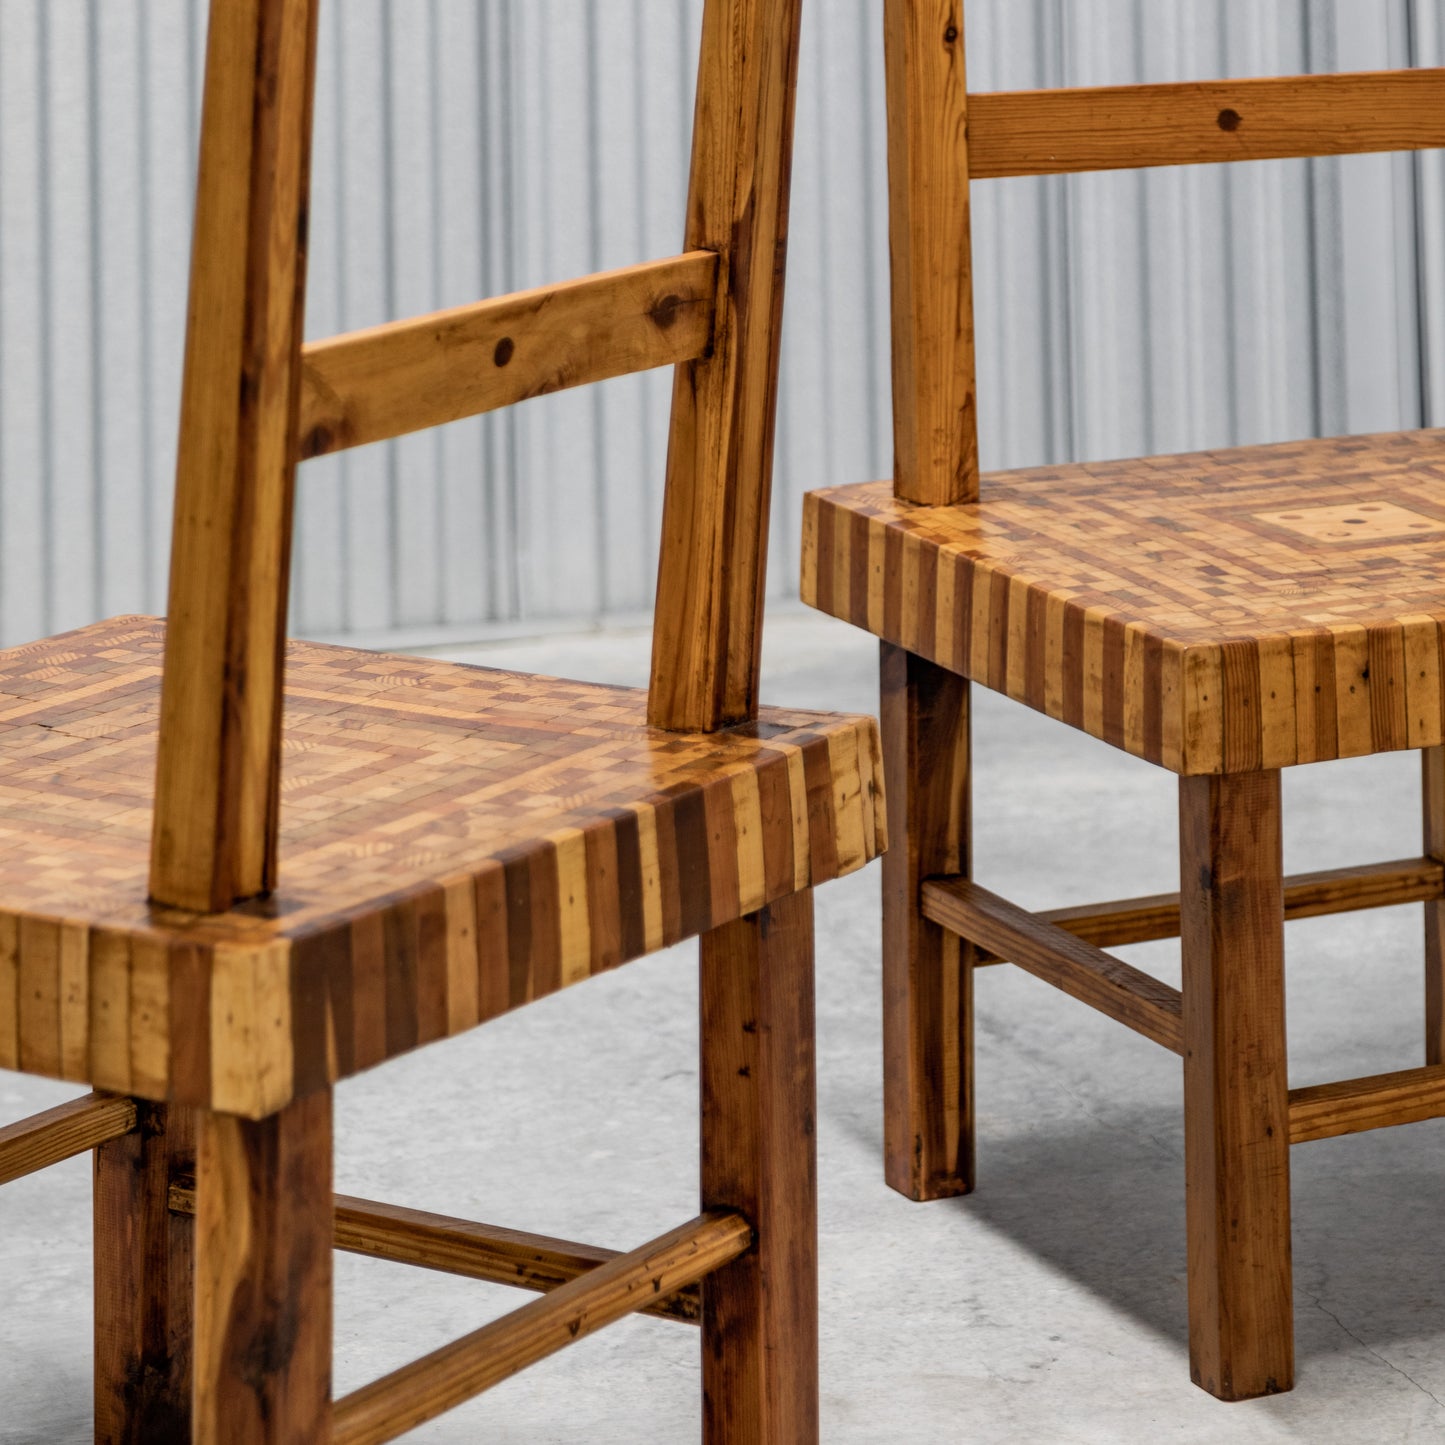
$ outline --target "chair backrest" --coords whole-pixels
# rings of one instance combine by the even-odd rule
[[[707,731],[755,716],[801,0],[705,0],[683,255],[303,347],[306,242],[318,0],[211,0],[184,382],[150,882],[155,902],[205,913],[271,890],[276,879],[282,679],[295,472],[298,460],[479,413],[550,390],[676,363],[648,718],[659,727]]]
[[[892,355],[895,432],[895,494],[927,506],[973,501],[978,498],[978,454],[968,186],[972,179],[1426,148],[1445,146],[1445,68],[968,95],[964,59],[964,0],[884,0],[892,286]]]

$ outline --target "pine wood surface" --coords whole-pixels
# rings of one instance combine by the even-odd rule
[[[755,1238],[752,1226],[738,1213],[708,1212],[558,1288],[552,1292],[452,1342],[343,1398],[335,1405],[333,1430],[323,1438],[337,1445],[380,1445],[426,1422],[604,1326],[641,1309],[648,1301],[703,1279],[750,1249]],[[773,1437],[740,1430],[717,1439],[757,1440],[772,1445]]]
[[[978,480],[977,432],[969,181],[972,123],[966,86],[962,0],[885,0],[884,17],[888,146],[892,369],[896,495],[932,505],[976,500]]]
[[[136,1129],[137,1104],[131,1099],[92,1094],[60,1105],[0,1129],[0,1185],[96,1148]]]
[[[338,1250],[545,1293],[617,1257],[618,1251],[345,1195],[335,1195],[333,1245]],[[690,1324],[701,1322],[700,1288],[694,1285],[649,1305],[641,1312]],[[182,1177],[168,1187],[168,1207],[180,1216],[195,1214],[195,1179]]]
[[[1435,1064],[1413,1069],[1292,1089],[1289,1093],[1290,1141],[1298,1143],[1436,1118],[1445,1115],[1445,1069]]]
[[[931,880],[923,885],[921,909],[924,915],[967,940],[1001,954],[1020,967],[1176,1053],[1183,1053],[1180,992],[1055,925],[964,878]]]
[[[811,492],[805,502],[802,595],[811,604],[1139,756],[1184,774],[1232,772],[1437,744],[1445,737],[1441,687],[1441,625],[1445,620],[1445,432],[1423,430],[986,475],[979,503],[929,509],[894,500],[887,482]]]
[[[1223,1400],[1245,1399],[1292,1389],[1294,1369],[1289,1169],[1290,1115],[1286,1042],[1280,773],[1274,770],[1232,776],[1183,778],[1179,783],[1186,1206],[1191,1373],[1195,1383]]]
[[[919,894],[924,879],[939,875],[967,876],[972,867],[971,696],[967,680],[885,642],[880,647],[880,703],[890,847],[882,859],[884,1134],[885,1172],[889,1185],[915,1201],[955,1196],[973,1188],[975,1149],[973,978],[974,949],[922,913]]]
[[[146,906],[146,861],[163,627],[153,620],[121,618],[0,655],[0,1065],[257,1117],[327,1083],[865,864],[884,839],[878,742],[872,719],[764,709],[757,722],[703,737],[648,729],[644,692],[331,647],[293,644],[289,652],[281,884],[277,894],[211,917]]]
[[[975,94],[969,97],[969,174],[981,178],[1445,147],[1445,68],[1419,68],[1388,71]]]
[[[443,424],[565,388],[699,357],[711,342],[718,262],[714,253],[698,251],[489,300],[308,344],[303,350],[299,455],[309,458]]]
[[[177,907],[218,910],[274,886],[282,666],[289,581],[305,282],[311,129],[319,0],[234,0],[212,4],[207,51],[167,613],[170,623],[152,849],[151,894]]]

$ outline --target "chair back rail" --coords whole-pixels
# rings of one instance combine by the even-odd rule
[[[968,188],[972,179],[1445,147],[1445,68],[1012,92],[968,94],[965,80],[964,0],[885,0],[896,496],[928,506],[977,501],[979,476]]]
[[[276,886],[283,656],[296,467],[298,460],[444,423],[555,390],[666,364],[676,364],[648,718],[663,728],[708,731],[755,716],[801,0],[705,0],[684,254],[302,346],[311,129],[319,0],[212,0],[184,379],[150,886],[154,902],[199,912],[220,911]]]

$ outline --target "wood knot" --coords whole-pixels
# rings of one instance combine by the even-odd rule
[[[511,337],[503,337],[496,345],[493,358],[496,367],[504,367],[512,360],[515,350],[515,344]]]
[[[666,330],[674,325],[683,302],[681,297],[671,293],[656,300],[649,311],[650,318],[659,329]]]
[[[946,28],[943,35],[943,39],[946,46],[951,46],[958,40],[959,32],[958,28],[955,24],[949,23]]]
[[[1220,111],[1217,117],[1217,123],[1220,129],[1230,133],[1238,130],[1242,122],[1242,118],[1238,112],[1231,108],[1225,108]]]

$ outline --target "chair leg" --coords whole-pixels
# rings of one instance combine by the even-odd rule
[[[332,1339],[332,1097],[327,1089],[295,1101],[275,1115],[257,1122],[205,1113],[199,1119],[197,1169],[194,1436],[199,1445],[321,1445],[331,1437],[330,1378]]]
[[[1237,1400],[1288,1390],[1293,1383],[1288,1087],[1284,1003],[1283,915],[1279,772],[1269,771],[1218,777],[1185,777],[1180,783],[1185,1138],[1191,1373],[1196,1384],[1222,1399]]]
[[[138,1129],[93,1151],[95,1369],[94,1408],[96,1445],[183,1445],[191,1440],[192,1219],[169,1212],[168,1195],[172,1175],[194,1169],[194,1116],[185,1108],[138,1102]]]
[[[735,1208],[751,1221],[757,1234],[754,1248],[705,1280],[703,1288],[703,1404],[705,1445],[814,1445],[818,1438],[818,1400],[813,925],[811,890],[804,890],[701,937],[701,1187],[703,1208]]]
[[[886,1182],[915,1201],[965,1194],[974,1187],[973,975],[968,948],[954,935],[923,917],[919,909],[920,884],[929,875],[969,873],[971,800],[969,682],[901,648],[883,642],[880,655],[881,723],[890,846],[883,858],[884,1083]]]
[[[1424,903],[1425,941],[1425,1061],[1428,1066],[1445,1063],[1445,900],[1432,900]],[[1424,854],[1434,859],[1445,862],[1445,746],[1422,749],[1423,815]]]

